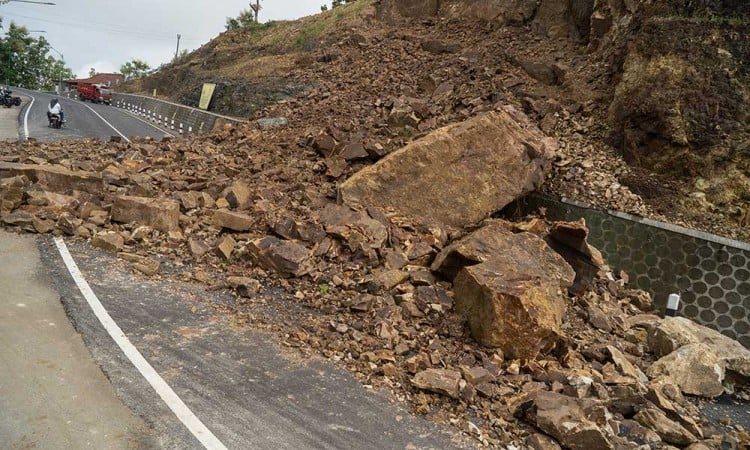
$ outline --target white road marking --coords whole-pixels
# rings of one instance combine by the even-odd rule
[[[135,118],[167,135],[173,137],[175,137],[175,135],[170,133],[163,129],[139,117],[133,113],[127,110],[120,108],[120,110],[129,115]]]
[[[31,98],[31,102],[28,106],[26,112],[24,116],[24,130],[25,140],[28,140],[29,138],[28,123],[28,119],[31,108],[34,104],[35,98],[29,94],[25,94],[27,95]]]
[[[129,139],[110,123],[94,110],[94,109],[82,102],[79,103],[83,106],[84,106],[89,109],[98,117],[111,128],[127,142],[131,142],[130,139]]]
[[[56,236],[55,243],[66,266],[79,289],[100,322],[119,347],[141,374],[178,418],[206,449],[213,450],[227,450],[224,445],[195,415],[148,362],[131,342],[105,309],[83,276],[71,255],[63,239]]]

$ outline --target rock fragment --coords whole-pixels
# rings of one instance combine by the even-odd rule
[[[455,370],[435,369],[426,369],[416,374],[411,382],[418,388],[445,395],[454,398],[458,398],[460,389],[461,373]]]
[[[128,196],[120,196],[115,199],[113,204],[111,213],[113,221],[124,223],[136,223],[149,226],[157,230],[165,232],[179,230],[180,204],[173,200],[163,200],[151,198]]]

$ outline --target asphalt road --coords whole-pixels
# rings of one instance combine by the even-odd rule
[[[28,137],[43,141],[54,141],[72,139],[91,138],[108,139],[116,135],[124,138],[141,137],[150,137],[159,139],[170,134],[166,131],[159,128],[122,109],[102,104],[95,104],[45,93],[17,88],[13,90],[14,95],[27,95],[35,100],[29,104],[28,116],[25,108],[20,112],[19,120],[21,131],[21,137]],[[62,105],[66,123],[64,127],[60,129],[49,128],[46,114],[49,102],[54,97],[58,98]],[[29,136],[25,136],[27,130]]]

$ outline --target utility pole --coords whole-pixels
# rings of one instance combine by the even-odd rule
[[[256,0],[256,3],[254,4],[251,3],[250,6],[254,13],[254,18],[256,23],[259,23],[259,11],[261,8],[260,4],[260,0]]]
[[[179,51],[179,45],[181,37],[181,34],[177,34],[177,46],[175,54],[174,62],[176,63],[178,59]]]

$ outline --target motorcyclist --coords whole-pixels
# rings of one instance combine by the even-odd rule
[[[61,123],[65,122],[61,104],[57,98],[52,98],[49,105],[47,114],[48,120],[51,120],[52,115],[55,114],[59,116]]]

